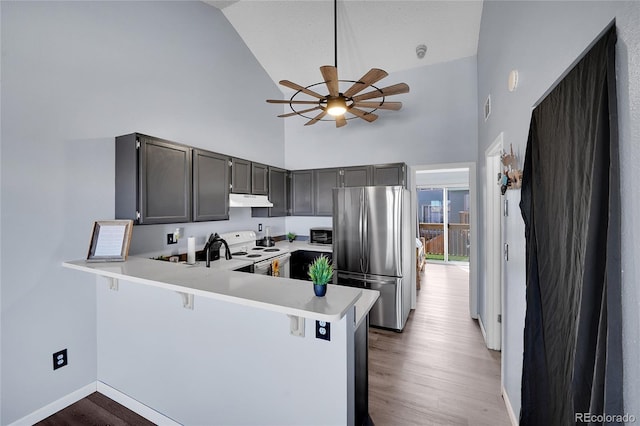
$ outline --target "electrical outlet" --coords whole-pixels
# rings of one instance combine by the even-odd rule
[[[170,233],[168,234],[167,235],[167,244],[169,245],[178,243],[174,237],[174,233]]]
[[[319,339],[323,339],[329,341],[330,341],[330,323],[328,322],[320,321],[316,321],[316,338]]]
[[[53,354],[53,370],[55,370],[62,367],[67,365],[68,363],[67,349],[66,348]]]
[[[258,224],[258,232],[262,232],[262,224]]]

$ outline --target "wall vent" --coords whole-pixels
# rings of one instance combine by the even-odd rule
[[[489,94],[484,104],[484,118],[486,122],[491,113],[491,98]]]

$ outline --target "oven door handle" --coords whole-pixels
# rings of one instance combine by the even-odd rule
[[[286,253],[284,254],[272,257],[268,259],[262,260],[255,263],[255,266],[259,266],[264,264],[268,264],[270,265],[273,261],[277,259],[281,261],[285,259],[289,259],[292,255],[290,253]]]
[[[267,271],[271,266],[273,261],[277,259],[280,263],[284,263],[289,262],[291,255],[290,253],[286,253],[281,255],[275,256],[271,258],[254,263],[254,273],[261,273],[257,270],[262,270]]]

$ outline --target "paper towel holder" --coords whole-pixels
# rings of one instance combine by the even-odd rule
[[[190,265],[195,265],[196,263],[195,241],[195,237],[191,236],[187,238],[187,259],[186,263]]]

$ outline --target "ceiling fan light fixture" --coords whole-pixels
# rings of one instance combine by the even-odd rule
[[[402,102],[386,102],[386,97],[409,92],[409,85],[402,83],[380,88],[373,85],[388,75],[388,73],[378,68],[372,68],[358,80],[342,80],[338,79],[337,62],[337,0],[334,0],[334,66],[326,65],[319,67],[324,81],[304,87],[288,80],[280,80],[280,84],[297,92],[289,99],[267,99],[267,103],[282,104],[288,104],[292,112],[278,115],[283,118],[298,115],[310,120],[303,125],[308,126],[321,121],[334,121],[337,128],[345,126],[350,119],[359,118],[371,123],[379,117],[373,112],[377,110],[399,110],[402,106]],[[326,85],[329,94],[324,95],[310,89],[310,88],[322,84]],[[340,92],[340,82],[353,84],[344,93]],[[295,98],[300,92],[313,99],[304,100]],[[302,110],[296,109],[298,105],[306,105],[310,107]],[[315,111],[320,112],[312,117],[304,114]],[[324,119],[326,115],[330,115],[332,119]],[[367,92],[360,93],[366,89],[373,89]]]
[[[347,110],[346,103],[343,98],[336,98],[327,100],[327,105],[326,110],[329,115],[334,116],[341,116],[345,114]]]

